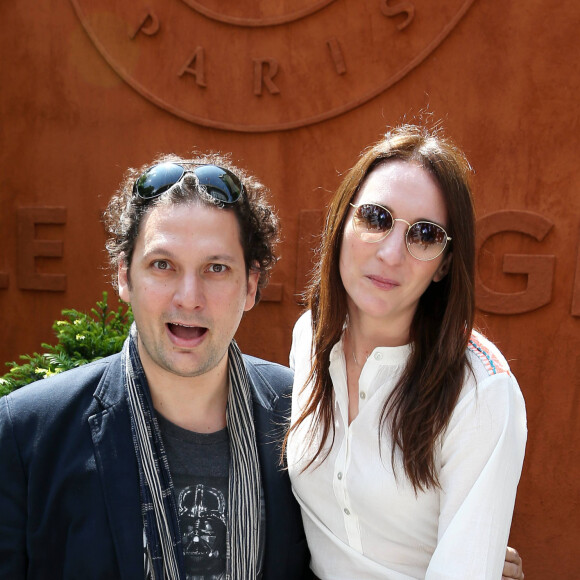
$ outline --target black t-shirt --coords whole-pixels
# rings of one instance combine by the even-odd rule
[[[221,580],[225,577],[227,562],[227,527],[229,462],[230,458],[229,439],[227,428],[213,433],[201,434],[184,429],[172,423],[157,413],[160,428],[173,481],[184,555],[186,580]],[[262,536],[260,540],[260,563],[263,558],[264,534],[264,504],[262,496]]]

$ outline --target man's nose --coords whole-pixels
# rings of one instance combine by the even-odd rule
[[[180,276],[174,295],[174,300],[179,308],[190,309],[195,309],[202,308],[205,304],[205,293],[203,285],[203,282],[198,274],[194,273],[185,273]]]

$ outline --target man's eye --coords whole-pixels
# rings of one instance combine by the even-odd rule
[[[211,272],[216,273],[220,273],[225,271],[226,270],[226,266],[222,264],[212,264],[209,269],[210,269]]]
[[[158,260],[154,262],[153,261],[153,265],[156,269],[163,270],[169,269],[169,265],[167,261],[163,260]]]

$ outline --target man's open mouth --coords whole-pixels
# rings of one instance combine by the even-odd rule
[[[192,326],[184,325],[176,323],[167,323],[167,326],[171,334],[175,336],[180,339],[188,340],[192,340],[200,337],[207,332],[207,328],[198,326]]]

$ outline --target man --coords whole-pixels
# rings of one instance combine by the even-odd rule
[[[120,297],[131,304],[136,322],[121,353],[18,390],[0,401],[0,579],[133,579],[152,578],[297,580],[310,577],[309,558],[298,507],[293,498],[287,472],[279,467],[280,442],[289,413],[292,372],[278,365],[241,355],[233,339],[243,314],[255,304],[275,262],[274,248],[278,233],[277,219],[265,200],[265,188],[219,156],[210,156],[188,161],[173,157],[158,159],[152,168],[129,172],[106,212],[109,256],[115,269]],[[520,556],[512,550],[504,569],[505,577],[522,579]]]
[[[308,554],[297,504],[293,500],[287,473],[279,467],[279,443],[289,410],[292,373],[283,367],[241,355],[233,338],[244,312],[253,307],[275,261],[274,245],[277,240],[277,219],[264,199],[265,188],[218,156],[187,161],[173,157],[157,160],[152,168],[129,173],[107,210],[108,250],[116,272],[120,298],[131,304],[136,323],[120,354],[23,388],[0,401],[0,578],[101,578],[274,579],[300,579],[308,573]]]

